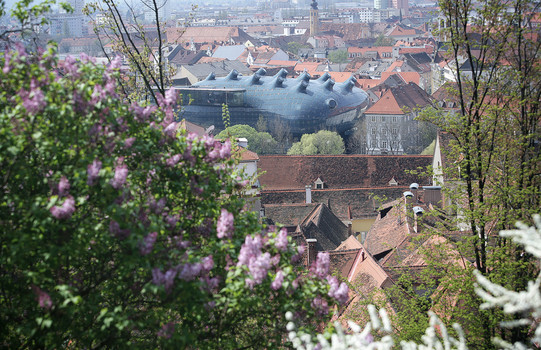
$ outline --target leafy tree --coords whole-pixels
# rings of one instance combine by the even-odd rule
[[[287,43],[287,51],[292,53],[296,55],[298,55],[299,49],[302,48],[311,48],[311,45],[307,44],[303,44],[299,42],[295,42],[294,41]]]
[[[231,137],[240,138],[246,138],[248,141],[248,149],[253,151],[259,154],[268,154],[276,152],[277,145],[277,141],[267,132],[259,132],[252,127],[242,124],[231,126],[220,132],[216,137],[219,139],[226,139]]]
[[[374,46],[392,46],[394,45],[394,41],[392,38],[388,37],[387,38],[384,34],[380,34],[376,39]]]
[[[289,155],[305,155],[328,154],[343,154],[345,150],[344,142],[338,133],[326,130],[322,130],[314,134],[306,134],[302,136],[300,141],[293,144],[287,153]]]
[[[116,87],[118,60],[107,68],[96,65],[88,58],[79,63],[69,57],[59,65],[54,49],[30,56],[21,45],[17,50],[0,54],[0,182],[0,286],[0,337],[3,348],[244,348],[281,347],[286,335],[286,311],[294,312],[308,329],[314,329],[336,303],[347,298],[347,288],[328,276],[328,256],[320,254],[312,271],[301,272],[292,262],[300,258],[302,249],[292,243],[285,230],[278,232],[261,225],[255,213],[243,211],[242,189],[245,183],[241,173],[235,173],[229,142],[221,143],[208,136],[202,138],[180,131],[173,112],[178,97],[173,90],[157,96],[161,107],[126,103]]]
[[[336,51],[329,52],[328,59],[333,63],[343,63],[348,61],[348,54],[346,50],[334,50]]]
[[[531,215],[541,205],[541,157],[538,146],[541,117],[539,106],[541,94],[541,67],[539,63],[540,43],[532,23],[532,15],[536,5],[528,1],[516,0],[504,3],[490,2],[474,6],[470,1],[453,1],[441,0],[440,5],[444,26],[440,34],[447,39],[448,52],[446,58],[452,67],[457,67],[468,61],[471,68],[467,70],[454,69],[455,86],[450,86],[448,93],[456,101],[458,109],[455,113],[442,112],[425,114],[424,119],[435,124],[451,138],[450,147],[446,150],[447,164],[443,170],[447,179],[444,190],[452,205],[449,211],[453,220],[450,226],[438,230],[440,235],[451,229],[464,232],[455,247],[464,258],[472,261],[471,267],[465,271],[451,270],[438,274],[438,263],[432,252],[427,252],[428,261],[440,282],[463,302],[462,307],[447,307],[446,315],[450,321],[463,321],[473,347],[488,346],[492,337],[498,336],[509,342],[523,341],[527,335],[527,328],[508,330],[500,325],[507,318],[503,313],[494,311],[477,311],[481,300],[474,295],[472,273],[476,270],[490,280],[512,289],[523,289],[538,268],[530,255],[511,242],[495,235],[496,230],[509,228],[515,220],[530,221]]]

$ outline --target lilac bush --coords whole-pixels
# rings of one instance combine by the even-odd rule
[[[0,254],[1,311],[0,336],[2,347],[15,348],[175,347],[210,348],[269,348],[281,346],[287,342],[285,312],[292,311],[306,330],[314,330],[317,325],[327,320],[335,306],[347,299],[347,290],[327,278],[328,258],[319,257],[316,273],[308,273],[299,264],[305,249],[293,244],[286,231],[262,226],[256,214],[244,211],[245,202],[238,189],[247,180],[234,169],[230,142],[223,143],[210,136],[199,137],[181,130],[175,114],[179,96],[172,90],[160,98],[160,106],[127,103],[117,89],[119,60],[106,67],[97,66],[90,58],[57,60],[53,48],[30,55],[20,48],[0,55],[0,156],[1,182],[0,219],[2,243]]]

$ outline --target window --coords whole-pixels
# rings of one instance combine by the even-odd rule
[[[391,131],[393,135],[397,135],[398,133],[398,128],[392,128],[392,131]]]
[[[398,117],[397,116],[393,116],[392,118],[392,122],[395,123],[398,121]]]
[[[376,122],[376,116],[373,115],[371,118],[372,122]]]
[[[386,149],[387,147],[387,143],[388,145],[387,141],[382,141],[381,143],[381,147]]]
[[[371,134],[374,135],[376,135],[376,128],[372,128],[371,130]]]
[[[387,133],[387,129],[386,128],[382,128],[381,133],[383,134],[381,135],[386,135]]]

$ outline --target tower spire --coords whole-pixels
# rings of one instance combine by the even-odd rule
[[[319,28],[318,8],[318,4],[316,0],[312,0],[310,11],[310,36],[312,37],[318,34]]]

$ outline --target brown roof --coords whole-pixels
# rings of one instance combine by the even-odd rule
[[[403,199],[400,200],[392,203],[396,204],[380,211],[380,216],[374,223],[367,234],[364,244],[366,248],[371,254],[380,259],[381,259],[384,253],[390,251],[400,245],[410,232],[409,226],[401,203]]]
[[[297,203],[293,204],[268,204],[264,205],[265,213],[265,217],[271,220],[275,224],[279,224],[287,226],[296,226],[310,214],[318,204],[316,203],[312,203],[308,204],[304,203]]]
[[[366,114],[405,114],[412,110],[430,105],[433,103],[432,98],[422,89],[415,83],[411,82],[407,84],[390,87],[388,92],[387,92],[372,106],[366,111]]]
[[[381,203],[379,198],[396,198],[401,196],[403,192],[410,188],[407,186],[389,186],[385,187],[380,187],[360,188],[331,190],[333,189],[312,190],[312,201],[315,203],[323,203],[328,204],[334,214],[342,220],[358,219],[365,218],[374,218],[377,214],[377,209]],[[261,190],[261,201],[263,205],[272,204],[280,204],[305,203],[305,189],[301,190]]]
[[[418,176],[406,173],[406,170],[413,170],[419,167],[425,167],[431,164],[432,156],[411,155],[391,156],[349,155],[325,156],[298,156],[269,155],[260,157],[259,168],[265,173],[260,176],[260,182],[264,190],[277,190],[300,189],[304,190],[306,185],[312,185],[319,177],[324,183],[325,189],[346,189],[380,187],[387,187],[389,182],[393,178],[402,186],[421,181]],[[428,179],[425,180],[428,185]]]
[[[243,43],[248,40],[254,40],[241,29],[237,27],[172,27],[166,29],[167,41],[169,43],[177,43],[194,41],[194,43],[212,43],[216,42],[220,43],[224,42],[228,42],[232,39],[237,43]]]
[[[303,234],[306,239],[313,238],[317,239],[316,247],[317,251],[328,251],[336,249],[342,242],[348,238],[348,229],[339,218],[335,216],[329,208],[324,204],[318,204],[312,211],[299,225],[299,229]]]

